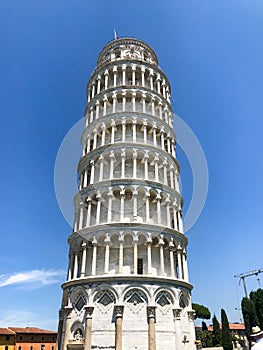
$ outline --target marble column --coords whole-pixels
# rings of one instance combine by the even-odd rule
[[[156,340],[155,323],[155,315],[156,307],[154,306],[147,306],[148,327],[148,350],[156,350]]]
[[[115,350],[122,350],[122,328],[123,312],[124,306],[122,305],[116,305],[114,306],[115,322]]]
[[[85,306],[86,315],[85,326],[85,335],[84,346],[84,350],[91,350],[91,345],[92,327],[92,315],[94,308],[94,307],[89,306]]]
[[[70,306],[66,306],[64,309],[66,313],[66,317],[65,324],[66,322],[65,329],[63,345],[63,350],[67,350],[67,347],[70,336],[71,320],[71,312],[73,308]]]

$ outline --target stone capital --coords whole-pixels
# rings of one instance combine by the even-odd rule
[[[114,313],[116,318],[121,318],[123,317],[124,305],[115,305],[114,308]]]

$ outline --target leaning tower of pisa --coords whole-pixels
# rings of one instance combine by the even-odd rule
[[[109,42],[102,50],[98,58],[97,65],[89,80],[87,87],[87,104],[85,112],[85,125],[81,140],[82,146],[82,156],[78,165],[78,191],[74,199],[75,217],[73,231],[69,238],[69,260],[67,281],[62,285],[63,293],[62,304],[59,314],[58,350],[76,349],[157,350],[194,350],[194,315],[191,302],[191,285],[188,280],[188,273],[186,249],[188,241],[183,232],[182,217],[182,199],[178,183],[179,167],[176,157],[176,136],[172,126],[173,116],[170,100],[170,87],[168,79],[159,67],[156,54],[148,44],[140,40],[131,38],[123,38]]]

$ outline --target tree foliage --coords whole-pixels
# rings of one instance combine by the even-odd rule
[[[254,291],[250,293],[250,299],[254,304],[255,309],[257,318],[258,324],[261,329],[263,329],[263,289],[258,289],[258,290],[254,292]],[[252,326],[254,326],[253,324]]]
[[[202,331],[208,331],[208,328],[205,322],[206,321],[202,321]]]
[[[231,332],[230,331],[228,319],[226,313],[224,309],[221,309],[221,315],[222,333],[222,345],[224,349],[225,350],[231,350],[233,349]]]
[[[246,334],[248,337],[250,336],[252,327],[259,325],[259,324],[255,307],[254,303],[251,299],[244,297],[242,300],[241,304],[242,312],[246,330]],[[251,296],[254,297],[254,295]]]
[[[211,314],[208,308],[202,305],[193,303],[192,306],[192,307],[196,314],[195,313],[195,318],[205,319],[209,319],[211,318]]]
[[[213,346],[220,346],[222,341],[222,333],[220,327],[220,325],[217,319],[216,315],[214,315],[212,319],[213,325]]]

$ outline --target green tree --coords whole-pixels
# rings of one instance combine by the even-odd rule
[[[202,322],[202,331],[208,331],[208,329],[206,324],[203,320]]]
[[[193,310],[195,310],[196,316],[195,314],[195,318],[205,319],[209,319],[211,318],[211,314],[208,308],[202,305],[193,303],[192,306]]]
[[[213,346],[220,346],[222,341],[222,333],[220,327],[220,325],[217,319],[216,315],[214,315],[212,319],[213,325]]]
[[[255,309],[257,317],[258,323],[258,324],[262,330],[263,328],[263,289],[258,289],[258,290],[254,292],[254,291],[250,293],[250,299],[254,304]]]
[[[253,301],[248,298],[244,297],[242,300],[241,304],[242,312],[246,330],[246,334],[248,338],[250,336],[252,327],[259,325],[259,324],[254,303]],[[252,294],[252,298],[254,297]]]
[[[224,309],[221,309],[221,315],[222,333],[222,345],[224,349],[225,350],[231,350],[233,349],[231,332],[230,331],[228,319],[226,313]]]

